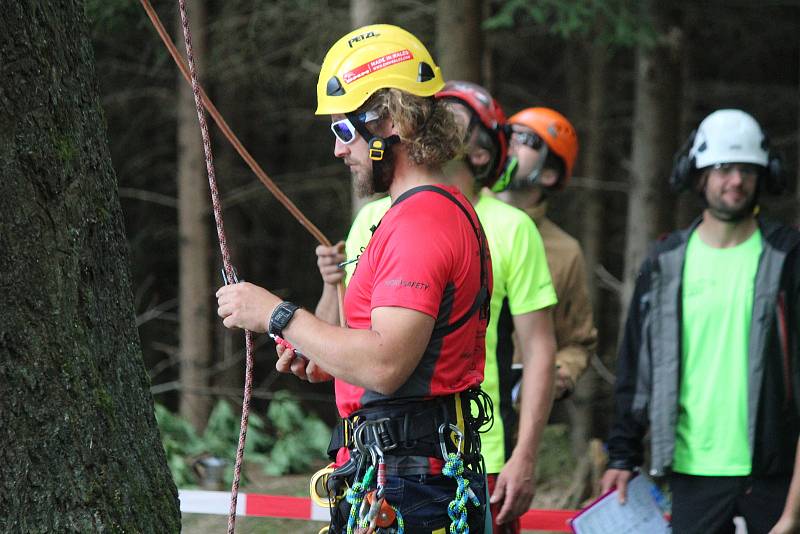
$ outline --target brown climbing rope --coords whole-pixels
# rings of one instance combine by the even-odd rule
[[[200,84],[197,83],[202,103],[225,137],[262,183],[274,196],[295,218],[319,243],[325,246],[331,246],[331,242],[301,211],[281,190],[260,166],[246,149],[227,123]],[[140,2],[161,39],[177,66],[188,83],[192,84],[191,74],[188,68],[152,6],[148,0],[140,0]],[[341,282],[338,286],[339,302],[339,311],[340,327],[345,325],[343,310],[344,286]]]
[[[227,283],[236,283],[236,272],[231,262],[230,255],[226,240],[208,127],[205,116],[206,107],[225,135],[259,178],[275,196],[309,232],[324,245],[331,246],[330,242],[278,188],[243,147],[200,86],[197,77],[194,60],[190,28],[184,0],[178,0],[188,62],[188,73],[174,45],[168,36],[148,0],[140,0],[165,44],[184,75],[191,82],[201,132],[214,214],[223,263],[223,268]],[[251,331],[246,331],[246,367],[240,432],[236,455],[227,530],[228,534],[234,534],[238,494],[247,430],[253,379],[253,337]],[[340,320],[343,324],[343,308],[342,304],[343,284],[339,285],[340,304]]]
[[[224,231],[224,227],[215,174],[209,133],[195,68],[190,28],[186,11],[185,0],[179,0],[180,13],[188,61],[190,76],[198,118],[200,126],[213,208],[226,279],[232,283],[236,280],[235,271],[231,263]],[[246,342],[246,362],[245,385],[243,400],[240,432],[236,455],[227,530],[228,534],[234,534],[238,493],[249,415],[249,408],[252,392],[253,370],[253,349],[252,332],[248,330],[245,334]]]

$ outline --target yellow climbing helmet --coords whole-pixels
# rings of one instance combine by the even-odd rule
[[[356,29],[339,39],[327,53],[322,65],[317,86],[318,105],[315,115],[325,115],[354,112],[376,91],[383,88],[396,88],[421,97],[432,96],[445,85],[439,68],[424,45],[413,35],[400,27],[384,24],[375,24]]]

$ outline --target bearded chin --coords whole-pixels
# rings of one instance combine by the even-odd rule
[[[361,174],[355,173],[353,174],[354,182],[354,192],[358,198],[365,198],[369,197],[375,193],[374,180],[372,170],[367,173]]]
[[[755,195],[744,205],[738,209],[728,209],[709,206],[708,209],[714,217],[720,221],[734,223],[739,222],[752,216],[757,205],[757,195]]]

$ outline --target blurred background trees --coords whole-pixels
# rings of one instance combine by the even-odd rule
[[[800,87],[799,1],[710,0],[706,2],[634,0],[476,0],[465,1],[367,0],[190,0],[202,84],[235,131],[264,168],[333,242],[344,238],[358,202],[353,200],[346,168],[334,158],[326,117],[314,117],[316,76],[327,47],[351,28],[371,22],[388,22],[406,27],[432,48],[446,78],[471,79],[487,86],[510,114],[528,106],[543,105],[563,111],[575,124],[582,142],[575,173],[566,191],[551,199],[551,218],[581,241],[587,256],[596,320],[601,334],[598,356],[566,408],[573,423],[574,450],[580,454],[590,436],[604,437],[619,324],[624,315],[632,280],[650,239],[699,215],[700,205],[690,194],[677,199],[665,189],[674,152],[702,118],[717,107],[742,107],[761,121],[788,165],[790,189],[782,198],[763,198],[764,212],[785,221],[798,220],[796,181]],[[243,372],[243,336],[225,331],[214,315],[213,294],[221,279],[196,119],[185,85],[138,4],[122,0],[87,0],[114,165],[117,171],[130,249],[139,330],[156,400],[185,416],[199,433],[207,422],[213,398],[239,402]],[[321,289],[314,253],[315,242],[267,192],[213,127],[212,135],[230,245],[240,277],[264,285],[304,306],[313,307]],[[277,390],[292,389],[310,409],[331,422],[335,416],[330,385],[309,386],[274,373],[272,345],[264,335],[258,339],[255,398],[261,414]],[[154,3],[168,27],[177,28],[176,2]]]

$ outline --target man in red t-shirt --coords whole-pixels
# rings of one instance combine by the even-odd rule
[[[477,430],[489,420],[486,401],[478,387],[483,378],[485,333],[491,287],[491,265],[483,231],[469,202],[455,187],[442,185],[441,166],[460,152],[463,135],[450,110],[432,97],[443,85],[442,75],[425,47],[412,34],[392,25],[375,25],[358,29],[341,38],[326,55],[319,78],[317,114],[330,115],[336,140],[334,154],[350,168],[357,189],[365,194],[387,190],[394,202],[362,255],[344,300],[348,329],[335,326],[249,282],[225,286],[218,291],[219,314],[227,327],[266,332],[287,341],[304,355],[279,345],[277,369],[310,381],[335,379],[337,404],[343,423],[336,428],[329,452],[336,454],[338,467],[329,486],[335,493],[342,480],[350,486],[346,499],[335,499],[331,534],[358,527],[389,528],[402,522],[407,533],[443,531],[449,527],[483,533],[485,509],[485,484]],[[377,471],[375,494],[363,495],[362,484],[369,487]],[[456,499],[457,488],[463,497],[448,515],[448,504]]]

